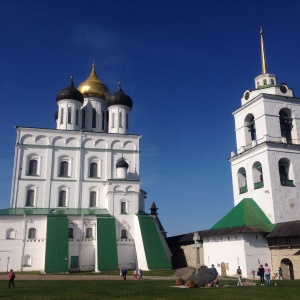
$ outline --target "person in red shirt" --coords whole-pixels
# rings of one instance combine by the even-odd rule
[[[9,279],[8,283],[8,287],[9,289],[12,284],[13,288],[15,288],[14,280],[15,278],[15,272],[14,274],[13,269],[10,269],[10,272],[8,276],[8,281]]]

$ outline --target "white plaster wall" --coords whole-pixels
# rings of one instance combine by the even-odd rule
[[[134,236],[136,251],[138,263],[138,267],[143,270],[149,270],[146,258],[145,251],[143,243],[139,221],[137,216],[135,216],[135,236]]]
[[[45,256],[46,224],[47,218],[44,216],[29,216],[15,215],[13,216],[1,216],[0,225],[0,270],[5,271],[11,268],[17,271],[22,270],[43,270],[44,266]],[[23,259],[27,254],[31,257],[32,262],[30,267],[23,267]],[[36,229],[36,239],[28,239],[28,231],[31,227]],[[15,239],[6,239],[6,233],[8,229],[13,229],[15,232]]]
[[[209,243],[206,236],[203,241],[204,260],[204,264],[210,268],[213,263],[216,268],[219,274],[221,274],[221,263],[223,262],[229,266],[229,269],[225,271],[227,275],[232,276],[236,274],[236,270],[239,264],[242,270],[246,270],[246,262],[244,240],[241,234],[236,235],[236,240],[234,235],[230,235],[230,240],[223,238],[222,242],[219,237],[209,237]]]

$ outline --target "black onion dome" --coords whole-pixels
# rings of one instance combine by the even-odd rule
[[[109,96],[107,102],[108,106],[117,105],[123,105],[128,106],[131,110],[133,105],[132,99],[129,96],[125,94],[121,88],[121,84],[119,81],[117,91]]]
[[[73,77],[71,77],[70,84],[69,86],[65,88],[58,92],[56,99],[57,102],[64,99],[71,99],[79,101],[82,105],[84,101],[84,100],[83,96],[80,91],[75,88],[73,82]]]
[[[121,161],[120,159],[116,165],[116,168],[128,168],[129,166],[127,162],[125,161],[123,157],[122,156]]]

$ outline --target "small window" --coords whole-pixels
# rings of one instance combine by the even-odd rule
[[[72,118],[72,108],[70,107],[68,107],[68,124],[69,124],[73,123],[71,122],[72,120],[71,116]]]
[[[76,119],[76,123],[74,124],[78,125],[79,123],[79,112],[77,108],[76,113],[76,117],[75,115]]]
[[[102,111],[102,130],[104,130],[105,118],[105,113],[106,112]]]
[[[122,120],[122,112],[119,112],[119,127],[123,127]]]
[[[275,84],[274,79],[271,79],[271,84],[274,85]]]
[[[11,228],[12,229],[8,229],[6,232],[6,239],[15,239],[15,230]]]
[[[122,229],[121,232],[121,237],[122,239],[126,239],[127,237],[127,230],[126,229]]]
[[[96,162],[92,162],[90,165],[90,172],[89,177],[94,177],[94,178],[98,177],[98,164]]]
[[[127,113],[126,115],[126,129],[130,128],[129,127],[129,118]]]
[[[93,236],[92,228],[87,228],[86,231],[86,238],[92,238]]]
[[[38,161],[34,159],[32,159],[31,161],[30,159],[28,171],[28,175],[37,175]]]
[[[59,176],[68,176],[68,169],[69,165],[67,161],[62,161],[60,164],[60,172]]]
[[[126,202],[121,202],[121,214],[126,214],[127,213],[126,208]]]
[[[82,109],[82,128],[85,128],[86,118],[86,110],[84,109]]]
[[[97,195],[95,191],[91,191],[93,192],[90,192],[90,205],[88,206],[92,207],[96,207],[96,197]]]
[[[60,124],[63,124],[63,122],[64,116],[63,118],[64,113],[64,109],[62,107],[61,109],[60,122]]]
[[[74,238],[74,232],[73,228],[69,227],[68,230],[68,238]]]
[[[28,238],[31,239],[35,239],[36,237],[36,229],[34,228],[30,228],[28,232]]]
[[[66,207],[66,192],[65,190],[61,190],[59,193],[59,202],[58,206],[61,207]]]
[[[92,128],[96,128],[96,120],[97,114],[96,113],[96,109],[94,109],[96,108],[92,109]]]
[[[33,207],[34,205],[35,191],[33,189],[29,189],[27,192],[26,202],[26,206],[29,207]]]
[[[263,81],[264,86],[265,85],[267,85],[267,80],[265,78]]]

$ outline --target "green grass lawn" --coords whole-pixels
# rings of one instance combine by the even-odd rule
[[[173,300],[178,299],[182,300],[189,299],[230,299],[249,299],[253,300],[270,299],[274,300],[283,299],[295,300],[300,298],[300,281],[276,281],[278,286],[249,286],[237,287],[234,282],[230,286],[215,288],[206,288],[186,289],[171,287],[175,285],[175,281],[161,280],[124,281],[120,280],[110,281],[102,281],[92,280],[91,276],[91,280],[85,281],[20,281],[16,280],[16,288],[7,289],[7,281],[0,281],[0,299],[37,299],[41,300],[46,299],[125,299],[171,299]]]

